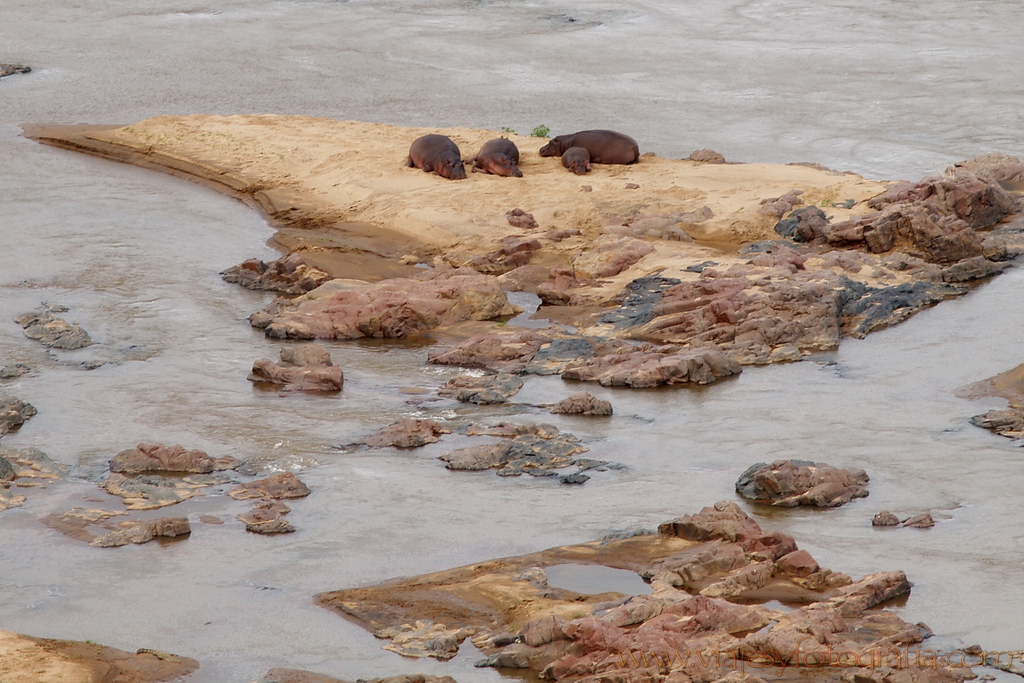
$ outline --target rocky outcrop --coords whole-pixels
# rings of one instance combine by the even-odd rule
[[[611,415],[613,411],[611,403],[597,398],[587,392],[579,392],[552,405],[549,411],[554,414],[605,416]]]
[[[109,463],[109,471],[125,474],[137,474],[147,472],[185,472],[202,474],[233,469],[239,466],[242,462],[230,456],[215,459],[202,451],[185,449],[179,445],[168,447],[156,444],[139,443],[135,448],[119,452]]]
[[[239,485],[227,493],[229,496],[237,500],[257,499],[266,500],[292,499],[305,497],[310,494],[310,490],[297,476],[290,472],[282,472],[266,478]]]
[[[615,239],[603,239],[586,251],[581,250],[574,255],[572,264],[577,277],[587,279],[611,277],[620,273],[637,263],[643,257],[654,252],[654,247],[647,241],[625,237]]]
[[[95,547],[117,547],[129,544],[142,544],[150,541],[158,537],[170,538],[189,535],[191,530],[188,520],[184,518],[161,518],[153,520],[142,520],[123,523],[121,528],[93,539],[89,544]]]
[[[476,335],[446,350],[429,354],[427,359],[432,363],[484,368],[497,372],[536,374],[560,374],[564,378],[599,382],[605,386],[625,386],[643,388],[666,384],[708,384],[741,371],[739,365],[713,346],[691,349],[675,346],[602,339],[550,329],[520,330]]]
[[[738,660],[756,669],[771,668],[777,675],[833,683],[872,678],[871,666],[817,666],[815,658],[846,651],[863,663],[876,650],[902,649],[932,635],[926,627],[903,622],[896,613],[878,608],[887,601],[911,591],[907,577],[900,571],[873,573],[855,582],[845,575],[823,568],[788,535],[765,531],[732,502],[723,502],[661,525],[658,534],[605,540],[482,563],[384,584],[322,594],[318,602],[350,615],[389,643],[384,647],[411,656],[453,657],[465,636],[486,656],[476,665],[525,670],[546,680],[585,683],[752,683],[758,680],[737,670]],[[655,592],[645,595],[605,593],[590,595],[552,587],[543,580],[545,567],[580,562],[636,571],[648,580]],[[907,683],[950,683],[971,675],[970,670],[939,667],[900,668],[900,681]],[[803,606],[780,611],[764,603],[780,598]]]
[[[13,398],[0,399],[0,436],[16,429],[33,416],[37,414],[37,410],[29,403]]]
[[[867,496],[868,475],[861,469],[838,469],[826,464],[797,460],[780,460],[771,464],[757,463],[742,473],[736,483],[736,491],[745,498],[758,503],[782,507],[795,507],[801,505],[809,505],[819,507],[838,507],[853,499]]]
[[[15,379],[31,371],[29,366],[19,363],[12,364],[0,367],[0,379]]]
[[[514,375],[502,374],[480,376],[462,375],[447,382],[437,390],[440,396],[453,398],[460,401],[483,405],[504,403],[518,392],[525,385],[522,379]]]
[[[290,533],[295,531],[294,527],[284,518],[291,510],[288,506],[276,500],[272,501],[265,500],[255,504],[251,510],[236,517],[244,523],[247,531],[260,534],[269,534]]]
[[[227,282],[239,284],[251,290],[277,291],[287,294],[302,294],[310,291],[330,280],[331,276],[324,271],[306,264],[301,254],[297,252],[274,261],[266,262],[256,259],[247,260],[222,272],[221,276]]]
[[[452,433],[450,429],[433,420],[425,419],[407,419],[394,423],[357,443],[373,448],[393,447],[402,448],[414,448],[439,441],[441,435]]]
[[[143,475],[128,477],[120,473],[111,473],[99,486],[109,494],[122,498],[127,510],[150,510],[176,504],[201,493],[200,489],[230,482],[230,477],[219,473],[205,474],[194,474],[186,477],[153,475]]]
[[[69,323],[63,319],[55,317],[50,312],[29,312],[15,317],[14,321],[22,327],[26,337],[52,348],[72,350],[86,347],[94,344],[88,334],[78,324]]]
[[[312,300],[301,298],[294,303],[278,300],[265,311],[253,315],[250,320],[254,326],[265,328],[267,336],[277,338],[322,339],[351,339],[363,337],[400,338],[415,335],[431,329],[469,320],[488,320],[516,315],[523,310],[509,303],[496,278],[465,268],[456,269],[446,266],[439,266],[414,278],[387,279],[367,288],[337,291]]]
[[[284,391],[338,391],[343,388],[344,376],[341,368],[332,364],[329,353],[320,345],[313,343],[306,343],[280,350],[280,362],[274,363],[270,358],[263,358],[256,361],[248,378],[250,381],[280,385]]]
[[[575,455],[588,451],[573,434],[559,433],[557,429],[549,425],[542,425],[532,433],[521,434],[509,439],[505,439],[496,444],[487,444],[450,451],[438,457],[452,470],[475,470],[496,469],[499,476],[518,476],[525,473],[534,476],[557,476],[559,470],[576,464]]]

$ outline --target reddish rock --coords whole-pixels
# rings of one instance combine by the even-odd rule
[[[254,499],[288,499],[305,497],[311,493],[308,487],[296,476],[289,472],[283,472],[264,479],[242,484],[228,492],[229,496],[237,500]]]
[[[887,511],[882,511],[875,515],[872,521],[872,526],[898,526],[900,522],[899,518]]]
[[[805,203],[799,197],[803,194],[802,190],[793,189],[779,197],[765,199],[761,200],[758,213],[765,215],[774,216],[779,218],[793,210],[793,207]]]
[[[268,358],[259,359],[254,363],[249,381],[281,385],[283,390],[304,391],[340,391],[343,386],[344,378],[342,369],[332,364],[328,352],[315,342],[281,350],[280,355],[281,360],[277,363]]]
[[[717,348],[712,346],[688,349],[670,346],[644,348],[631,352],[613,353],[584,360],[570,365],[561,373],[563,378],[586,381],[597,381],[603,386],[628,386],[634,388],[645,388],[668,384],[681,384],[690,383],[702,385],[712,383],[721,378],[737,374],[741,371],[740,365]]]
[[[276,291],[288,294],[302,294],[312,290],[330,280],[331,276],[324,271],[306,264],[300,253],[296,252],[275,261],[266,262],[256,259],[250,259],[221,273],[222,278],[227,282],[236,283],[252,290]]]
[[[506,218],[511,226],[523,229],[534,229],[539,227],[537,222],[531,214],[525,212],[518,208],[516,208],[506,213]]]
[[[693,152],[689,155],[688,159],[692,161],[713,164],[722,164],[726,163],[724,156],[719,153],[709,149],[701,149]]]
[[[993,153],[957,163],[946,173],[955,175],[957,169],[961,169],[971,173],[984,182],[990,183],[1009,182],[1024,182],[1024,164],[1016,157],[998,153]]]
[[[278,501],[263,501],[256,504],[249,512],[238,515],[237,519],[245,524],[247,531],[262,534],[274,534],[295,532],[294,527],[282,517],[292,510]]]
[[[922,513],[907,519],[902,522],[902,527],[923,528],[929,528],[935,525],[935,521],[930,513]]]
[[[854,498],[865,497],[868,493],[865,487],[869,479],[867,474],[862,470],[837,469],[829,465],[799,460],[780,460],[771,464],[757,463],[746,470],[737,480],[736,491],[746,498],[759,503],[783,507],[795,507],[801,505],[810,505],[820,507],[839,507]]]
[[[550,412],[554,414],[607,416],[613,413],[611,402],[598,399],[588,392],[579,392],[555,404],[550,408]]]
[[[109,465],[110,471],[128,474],[137,474],[145,472],[176,472],[209,473],[214,471],[232,469],[241,463],[237,459],[230,457],[215,459],[201,450],[187,450],[179,445],[168,447],[156,444],[139,443],[134,449],[127,449],[114,456]]]
[[[364,337],[402,338],[439,327],[469,320],[487,320],[517,315],[522,309],[509,303],[496,278],[466,268],[454,269],[448,266],[439,266],[414,278],[399,278],[384,280],[368,288],[340,290],[312,300],[299,298],[295,303],[277,302],[266,311],[251,318],[253,324],[265,327],[267,336],[278,338],[322,339],[350,339]]]
[[[819,571],[820,569],[819,565],[807,551],[803,550],[796,550],[779,558],[776,564],[778,571],[784,574],[802,578],[806,578]]]
[[[360,443],[373,448],[379,448],[393,446],[399,448],[414,448],[439,441],[441,435],[451,433],[451,430],[432,420],[426,419],[407,419],[395,423],[364,439]]]
[[[648,242],[637,239],[621,238],[600,242],[591,249],[586,251],[578,251],[573,258],[573,267],[577,277],[588,278],[596,278],[611,277],[620,273],[635,264],[643,257],[654,252],[654,247]]]

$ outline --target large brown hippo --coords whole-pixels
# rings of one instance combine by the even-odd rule
[[[563,135],[555,137],[539,151],[541,156],[561,156],[564,152],[573,147],[581,147],[589,151],[591,163],[610,164],[634,164],[639,158],[639,150],[637,142],[629,136],[609,130],[587,130],[568,135]]]
[[[575,174],[579,175],[587,173],[592,170],[589,151],[582,147],[570,147],[561,156],[563,166]]]
[[[452,180],[467,178],[459,148],[448,136],[429,134],[413,140],[406,165],[410,167],[421,168],[426,172],[434,172],[443,177]]]
[[[487,141],[482,147],[477,155],[465,161],[474,164],[473,172],[488,173],[501,176],[506,176],[522,177],[522,173],[518,167],[519,151],[515,144],[507,138],[498,138]]]

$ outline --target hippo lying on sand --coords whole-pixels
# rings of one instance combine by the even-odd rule
[[[410,167],[421,168],[426,172],[432,171],[445,178],[453,180],[467,178],[458,146],[448,137],[435,134],[429,134],[416,139],[411,145],[406,165]]]
[[[572,147],[580,147],[588,151],[591,163],[610,164],[634,164],[639,158],[639,150],[637,142],[629,136],[609,130],[590,130],[555,137],[539,151],[540,155],[545,157],[560,156]]]
[[[484,144],[477,155],[467,160],[467,163],[474,163],[473,172],[488,173],[501,176],[522,177],[522,173],[518,167],[519,157],[519,150],[511,140],[504,138],[497,138],[489,141]]]

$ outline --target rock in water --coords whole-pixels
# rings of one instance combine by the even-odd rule
[[[268,358],[259,359],[254,363],[251,374],[247,377],[251,381],[281,385],[284,390],[317,392],[318,391],[338,391],[343,388],[344,376],[341,368],[332,364],[328,353],[320,344],[308,343],[280,350],[280,360],[277,364]]]
[[[292,253],[285,257],[268,263],[255,259],[250,259],[240,264],[227,269],[220,274],[226,282],[236,283],[253,290],[277,291],[288,294],[302,294],[312,290],[331,279],[330,275],[324,271],[306,264],[300,253]]]
[[[203,451],[185,449],[179,445],[168,447],[156,444],[140,443],[133,449],[127,449],[114,456],[109,465],[109,471],[128,474],[136,474],[146,472],[186,472],[203,474],[222,470],[233,469],[242,463],[231,456],[218,459],[213,458]]]
[[[554,414],[607,416],[612,414],[612,406],[610,402],[598,399],[588,392],[579,392],[555,404],[550,408],[550,412]]]
[[[899,518],[887,511],[882,511],[875,515],[872,521],[872,526],[898,526],[900,522]]]
[[[79,326],[53,316],[46,312],[30,312],[15,317],[13,321],[22,326],[25,336],[52,348],[71,350],[87,347],[93,344],[88,334]]]
[[[288,499],[304,497],[310,495],[310,490],[297,476],[289,472],[283,472],[267,478],[240,485],[228,492],[229,496],[237,500],[258,498],[263,499]]]
[[[407,419],[395,423],[364,439],[360,443],[373,448],[392,447],[403,448],[414,448],[439,441],[441,435],[451,433],[451,430],[432,420],[426,419]]]
[[[32,405],[17,399],[11,398],[0,400],[0,436],[9,432],[19,427],[26,421],[38,412]]]
[[[758,503],[783,507],[795,507],[801,505],[810,505],[818,507],[839,507],[854,498],[865,497],[869,494],[865,487],[869,480],[868,475],[861,469],[838,469],[829,465],[799,460],[780,460],[771,464],[757,463],[742,473],[736,483],[736,489],[743,497]]]
[[[98,537],[90,542],[90,545],[97,547],[117,547],[129,544],[140,544],[145,543],[157,537],[175,537],[188,535],[192,532],[187,518],[161,518],[154,520],[144,520],[124,523],[124,528]]]
[[[479,377],[468,375],[463,375],[446,382],[438,391],[439,395],[453,398],[460,401],[483,405],[505,403],[507,399],[519,392],[524,384],[523,380],[517,376],[509,374],[498,374]]]

